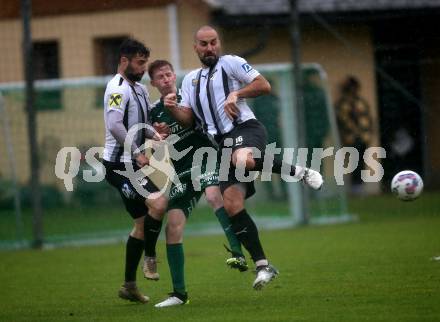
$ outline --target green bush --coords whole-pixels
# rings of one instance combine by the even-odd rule
[[[43,208],[52,208],[60,206],[64,204],[62,195],[58,189],[54,186],[48,185],[41,185],[40,189],[42,205]],[[9,209],[13,209],[15,205],[14,200],[15,195],[14,186],[12,182],[8,180],[0,180],[0,208],[5,210]],[[32,191],[30,186],[19,186],[19,193],[20,201],[22,208],[26,209],[32,207]]]

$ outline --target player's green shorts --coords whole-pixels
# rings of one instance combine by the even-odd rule
[[[210,186],[219,186],[218,175],[218,166],[214,169],[206,169],[206,165],[203,165],[199,175],[198,175],[197,167],[193,167],[192,163],[188,163],[183,167],[181,163],[179,167],[176,166],[176,172],[180,169],[185,168],[186,170],[178,173],[180,184],[177,185],[173,184],[170,190],[169,197],[168,210],[174,209],[178,209],[182,210],[187,218],[191,213],[206,188]],[[193,182],[191,177],[195,177],[195,182]],[[190,175],[193,170],[194,176]]]

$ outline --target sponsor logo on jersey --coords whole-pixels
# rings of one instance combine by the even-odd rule
[[[136,194],[127,183],[124,183],[122,187],[121,186],[121,191],[124,196],[128,199],[135,199]]]
[[[247,63],[245,63],[241,66],[246,73],[247,73],[253,69],[252,66]]]
[[[204,174],[203,174],[198,178],[203,186],[209,185],[212,184],[218,184],[218,179],[219,181],[218,174],[215,172],[213,172],[211,171]]]
[[[121,107],[122,99],[122,94],[116,93],[112,94],[111,93],[109,100],[109,107],[112,108],[119,108]]]
[[[180,132],[182,129],[183,131],[183,127],[176,123],[173,123],[170,127],[171,132],[172,134],[176,134]]]
[[[145,186],[148,182],[148,181],[147,177],[142,177],[144,178],[139,178],[138,181],[141,186]]]
[[[184,194],[187,188],[187,184],[185,183],[176,185],[175,186],[171,188],[169,195],[170,198],[175,198],[176,196]]]

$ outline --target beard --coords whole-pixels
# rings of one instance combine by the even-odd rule
[[[215,55],[211,55],[209,56],[203,56],[201,57],[199,56],[200,61],[206,66],[211,67],[216,65],[219,59],[219,56]]]
[[[132,68],[128,65],[126,70],[125,73],[126,78],[133,82],[139,82],[142,78],[144,74],[145,73],[134,73]]]
[[[130,81],[135,82],[139,82],[142,78],[144,73],[138,74],[137,74],[126,72],[126,76]]]

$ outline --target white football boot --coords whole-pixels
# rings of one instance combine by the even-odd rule
[[[188,304],[189,302],[187,294],[180,294],[176,293],[172,292],[174,293],[170,293],[168,298],[161,302],[155,305],[156,308],[168,307],[173,306]]]
[[[279,273],[279,271],[273,266],[269,264],[270,265],[266,265],[258,266],[256,269],[256,274],[257,276],[253,284],[253,288],[256,290],[260,290],[268,283],[276,277]]]
[[[319,190],[322,186],[324,181],[322,175],[318,172],[312,169],[307,168],[298,166],[296,166],[295,169],[295,177],[299,178],[302,182],[310,187],[315,190]]]

